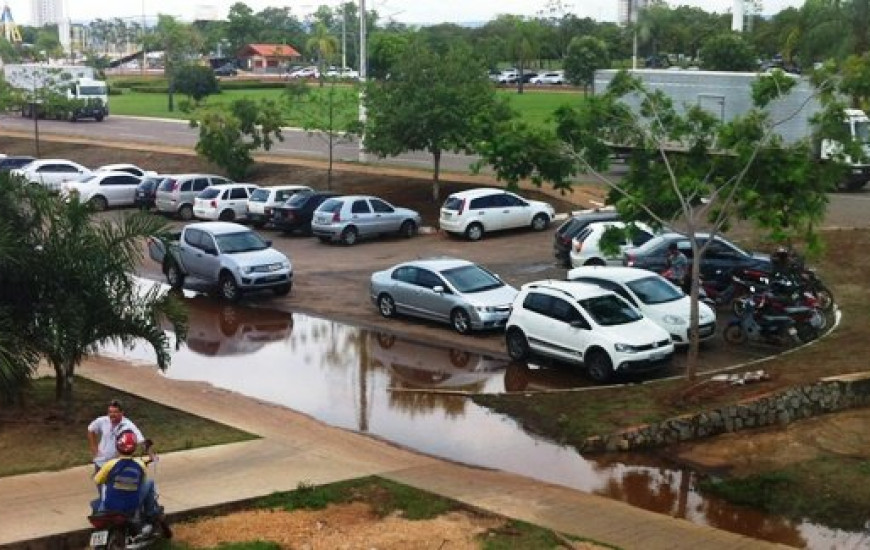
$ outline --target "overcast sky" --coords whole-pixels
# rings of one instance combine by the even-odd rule
[[[376,9],[384,18],[406,23],[471,22],[488,21],[498,14],[507,13],[525,15],[534,15],[547,5],[547,0],[366,0],[366,9]],[[68,17],[74,21],[118,17],[141,17],[143,4],[145,12],[150,16],[159,13],[169,14],[188,20],[194,18],[198,12],[216,12],[219,18],[225,17],[229,7],[235,0],[59,0],[65,3]],[[591,17],[598,20],[615,21],[617,12],[617,0],[563,0],[563,4],[571,6],[570,11],[581,17]],[[295,15],[303,16],[313,11],[321,4],[337,6],[342,0],[247,0],[247,4],[255,11],[271,6],[289,6]],[[673,6],[684,4],[701,7],[709,11],[728,11],[735,0],[683,0],[668,2]],[[0,4],[8,3],[18,24],[28,24],[31,19],[31,0],[0,0]],[[803,5],[803,0],[762,0],[764,14],[775,13],[786,7]]]

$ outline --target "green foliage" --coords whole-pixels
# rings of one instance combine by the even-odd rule
[[[199,128],[199,139],[196,145],[197,153],[225,169],[230,178],[239,181],[243,180],[253,162],[252,152],[261,148],[269,150],[276,139],[283,142],[281,127],[285,124],[284,115],[276,101],[265,99],[257,101],[242,98],[233,101],[228,105],[204,105],[196,110],[190,122],[191,126]]]
[[[0,36],[0,61],[7,63],[18,63],[21,59],[21,55],[14,45],[7,40],[4,37]]]
[[[572,39],[568,46],[565,62],[565,78],[573,85],[591,86],[594,76],[594,72],[599,69],[610,67],[610,59],[607,46],[603,41],[590,36],[579,36]]]
[[[702,68],[707,70],[728,71],[749,71],[757,68],[757,57],[751,45],[738,34],[734,33],[723,33],[711,38],[704,43],[700,53]]]
[[[521,120],[508,120],[494,126],[490,135],[476,144],[476,151],[482,160],[473,167],[477,172],[485,164],[491,166],[499,180],[507,182],[509,187],[516,188],[521,180],[527,179],[540,186],[544,181],[551,182],[556,188],[565,189],[570,188],[572,176],[576,174],[576,165],[572,158],[564,153],[564,147],[551,128],[532,126]]]
[[[861,55],[851,55],[844,62],[842,68],[842,80],[840,84],[840,88],[843,93],[847,94],[853,98],[853,104],[857,107],[867,104],[870,99],[870,53],[865,53]]]
[[[196,102],[200,101],[209,95],[219,93],[219,89],[218,82],[213,70],[209,67],[195,64],[187,64],[177,68],[175,72],[175,88],[177,92],[184,94]]]
[[[408,48],[411,35],[407,33],[391,33],[379,32],[372,36],[368,46],[370,59],[368,69],[370,78],[382,80],[386,78],[391,72],[393,67],[401,58],[406,49]]]

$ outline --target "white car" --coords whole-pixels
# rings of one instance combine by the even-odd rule
[[[480,240],[486,232],[525,227],[530,227],[536,231],[545,230],[555,217],[555,210],[549,203],[525,199],[513,193],[499,189],[479,188],[451,194],[446,200],[440,211],[439,226],[441,230],[452,234],[463,235],[470,240],[475,241]]]
[[[152,176],[157,175],[157,172],[143,169],[133,164],[120,163],[118,164],[110,164],[98,167],[93,170],[95,172],[111,171],[112,172],[125,172],[139,177]]]
[[[619,221],[603,221],[590,223],[573,238],[569,256],[572,267],[577,267],[585,265],[622,265],[623,252],[628,249],[640,246],[650,240],[657,233],[652,228],[640,222],[635,222],[630,230],[626,231],[630,224]],[[602,250],[601,243],[602,237],[608,229],[614,227],[624,231],[616,254],[607,254]]]
[[[101,211],[110,207],[131,206],[135,203],[135,198],[137,187],[141,182],[141,178],[125,172],[117,172],[108,171],[94,173],[77,180],[61,183],[60,192],[62,196],[70,197],[76,194],[80,201],[91,203],[96,210]]]
[[[313,78],[315,79],[319,78],[320,74],[318,69],[314,66],[309,66],[311,67],[306,67],[295,70],[288,74],[286,78],[295,79]]]
[[[661,276],[649,271],[635,268],[600,266],[585,266],[569,270],[567,278],[571,281],[595,285],[618,294],[651,320],[670,333],[672,341],[679,346],[689,344],[690,314],[691,299],[682,290]],[[703,341],[713,337],[716,332],[716,314],[707,304],[699,303],[699,339]]]
[[[75,162],[62,159],[41,159],[33,161],[21,168],[12,170],[10,174],[22,177],[29,182],[42,185],[51,190],[56,191],[60,190],[61,183],[81,178],[92,174],[91,170]]]
[[[531,84],[542,85],[560,85],[564,84],[564,73],[560,71],[556,71],[552,72],[547,72],[541,73],[529,80]]]
[[[200,192],[194,200],[193,211],[194,217],[203,220],[210,220],[231,221],[245,219],[247,212],[247,205],[250,195],[259,187],[253,184],[233,183],[231,184],[213,185]]]
[[[264,227],[272,218],[274,208],[283,204],[293,195],[300,192],[314,192],[310,187],[299,185],[282,185],[278,186],[257,188],[248,199],[247,208],[247,219],[256,227]]]
[[[534,353],[585,366],[590,378],[598,382],[608,381],[615,373],[641,372],[661,368],[673,355],[674,345],[668,332],[642,314],[617,294],[594,285],[580,284],[568,281],[539,281],[524,285],[515,299],[506,330],[506,348],[512,359],[522,361]]]
[[[340,69],[337,67],[331,67],[324,73],[326,77],[344,79],[359,79],[359,72],[347,67]]]

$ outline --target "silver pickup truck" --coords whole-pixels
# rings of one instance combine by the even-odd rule
[[[292,287],[292,267],[288,257],[271,247],[271,242],[263,239],[259,234],[244,226],[228,222],[202,222],[186,225],[172,240],[166,241],[153,237],[148,239],[149,256],[156,262],[160,264],[170,286],[174,289],[182,288],[186,279],[191,278],[216,285],[220,296],[227,301],[236,302],[243,293],[255,290],[270,289],[279,296],[288,294]]]

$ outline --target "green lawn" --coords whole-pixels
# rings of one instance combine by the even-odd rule
[[[564,104],[575,104],[583,99],[582,93],[574,92],[555,92],[531,90],[521,95],[516,93],[516,89],[506,90],[498,90],[498,94],[508,98],[511,104],[520,114],[522,118],[535,125],[545,125],[550,123],[550,119],[556,108]],[[180,103],[186,96],[175,94],[176,110],[172,112],[167,111],[167,94],[132,92],[109,97],[111,114],[163,118],[188,119],[188,115],[177,108]],[[255,99],[264,98],[278,100],[282,99],[283,89],[249,89],[247,90],[228,90],[207,99],[212,103],[223,103],[244,97]],[[299,120],[288,110],[288,126],[300,126]],[[356,105],[347,105],[346,109],[356,112]],[[319,93],[319,88],[313,88],[314,93]],[[341,115],[336,118],[341,120]]]

